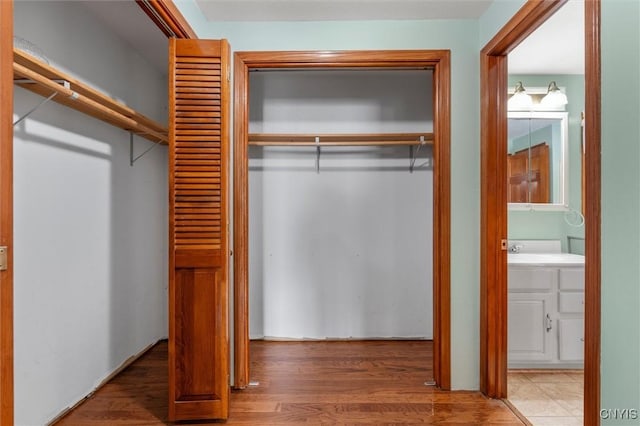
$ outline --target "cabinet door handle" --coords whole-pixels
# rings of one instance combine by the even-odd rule
[[[549,315],[550,314],[546,314],[546,331],[549,332],[552,330],[552,320]]]

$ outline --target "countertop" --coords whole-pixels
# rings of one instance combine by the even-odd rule
[[[529,265],[564,266],[584,266],[584,256],[570,253],[508,253],[508,265],[513,266],[518,265],[522,266]]]

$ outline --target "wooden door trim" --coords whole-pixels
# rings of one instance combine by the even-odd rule
[[[443,389],[450,389],[450,217],[450,57],[449,50],[419,50],[395,51],[290,51],[258,52],[237,52],[234,56],[234,244],[234,387],[245,388],[249,382],[248,259],[248,129],[249,70],[259,68],[337,68],[357,67],[372,68],[431,67],[434,71],[434,232],[433,236],[434,286],[434,375],[437,385]]]
[[[481,50],[481,152],[481,284],[480,353],[480,389],[488,396],[496,398],[506,398],[507,358],[507,267],[506,252],[501,249],[501,240],[507,239],[507,159],[507,54],[567,1],[563,0],[544,1],[529,0]]]
[[[507,238],[506,174],[507,84],[507,54],[566,2],[566,0],[529,0],[481,51],[481,187],[481,279],[480,382],[482,392],[491,397],[506,398],[507,348],[507,297],[506,252],[500,249],[500,240]],[[587,169],[585,198],[587,206],[586,216],[585,299],[585,367],[584,416],[586,425],[599,425],[600,388],[600,215],[600,0],[585,1],[585,64],[586,164],[582,166]]]
[[[8,262],[8,270],[0,272],[0,424],[12,425],[14,421],[13,354],[13,121],[13,1],[0,1],[0,155],[0,246],[8,246],[7,258]]]
[[[138,5],[149,17],[154,23],[168,38],[191,39],[197,39],[196,33],[175,5],[172,0],[135,0]]]
[[[585,180],[584,203],[586,205],[585,216],[585,329],[584,360],[585,364],[584,387],[584,425],[598,425],[600,418],[600,368],[601,346],[601,156],[601,55],[600,32],[601,0],[587,0],[585,4],[585,131]]]

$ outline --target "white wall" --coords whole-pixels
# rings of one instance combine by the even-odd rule
[[[251,148],[250,153],[250,228],[249,233],[250,337],[301,338],[352,338],[397,337],[432,338],[432,149],[423,147],[414,173],[409,172],[409,147],[365,147],[322,148],[319,175],[315,169],[315,148]],[[432,132],[432,73],[423,71],[293,71],[252,73],[250,83],[250,131],[277,133]]]
[[[167,239],[167,161],[165,148],[157,148],[130,168],[128,133],[51,101],[14,129],[15,227],[15,403],[16,425],[42,425],[81,399],[126,359],[166,335]],[[15,34],[38,45],[53,63],[157,120],[166,122],[166,79],[121,40],[115,37],[78,2],[20,2],[15,3]],[[14,119],[23,114],[43,98],[17,87],[15,91]],[[136,137],[136,151],[140,153],[150,142]]]

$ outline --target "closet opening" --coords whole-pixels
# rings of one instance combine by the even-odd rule
[[[448,51],[409,51],[401,52],[282,52],[236,53],[235,60],[234,259],[234,338],[235,388],[243,388],[250,384],[249,350],[265,353],[331,353],[366,357],[372,353],[411,350],[423,364],[412,370],[425,381],[449,389],[448,192],[449,82]],[[322,341],[317,345],[269,342],[280,341]]]

